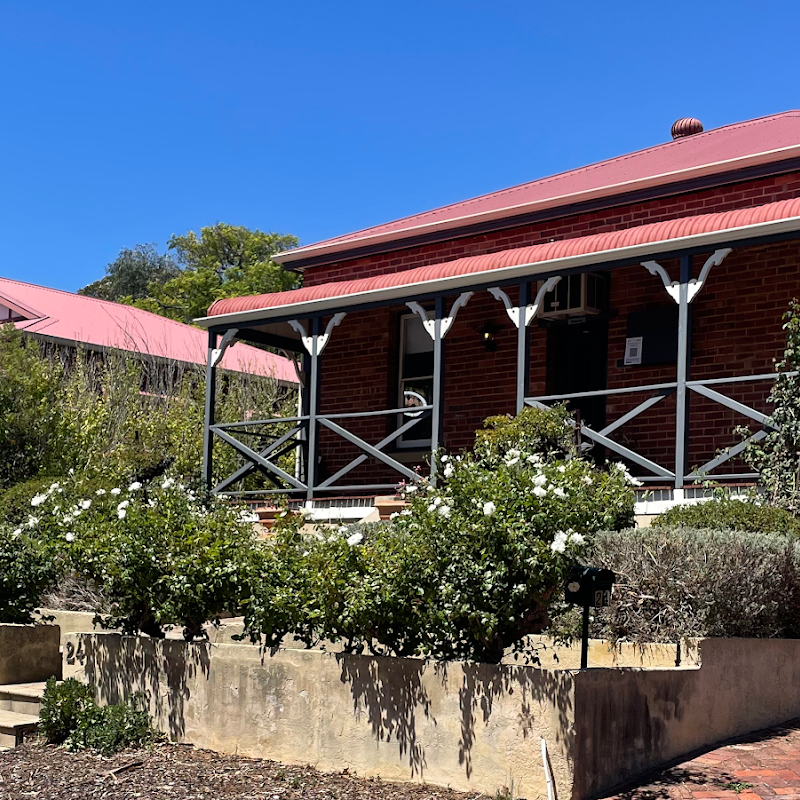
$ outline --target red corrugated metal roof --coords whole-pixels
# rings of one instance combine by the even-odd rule
[[[389,242],[433,230],[480,221],[483,217],[500,219],[540,208],[556,208],[593,197],[610,197],[648,185],[667,184],[696,176],[729,172],[750,162],[769,163],[800,154],[800,111],[794,110],[770,116],[721,127],[587,166],[513,187],[281,253],[275,259],[287,264],[304,258],[334,253],[375,242]]]
[[[608,252],[628,247],[738,228],[761,223],[800,217],[800,197],[755,207],[704,215],[698,215],[643,225],[617,231],[596,234],[453,260],[389,274],[349,281],[334,282],[282,292],[217,300],[207,311],[212,316],[279,307],[328,298],[345,298],[388,287],[415,286],[442,278],[487,272],[517,265],[533,265],[574,256]]]
[[[178,361],[205,365],[207,357],[207,334],[203,330],[133,307],[0,277],[0,305],[11,305],[26,318],[14,324],[25,332],[38,334],[52,340],[81,343],[92,346],[136,352]],[[280,381],[296,383],[297,379],[293,366],[287,359],[238,342],[224,353],[221,366],[225,369],[261,375],[271,375]]]

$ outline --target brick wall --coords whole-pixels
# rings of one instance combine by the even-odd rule
[[[696,379],[771,372],[784,343],[780,320],[791,297],[800,296],[800,241],[739,249],[711,271],[705,286],[692,305],[692,341],[691,378]],[[693,213],[726,210],[800,195],[800,173],[699,193],[439,244],[307,270],[306,284],[391,272],[457,257],[530,244],[558,236],[575,236]],[[445,406],[444,445],[453,452],[470,446],[483,419],[491,414],[513,413],[515,404],[516,334],[500,303],[482,291],[461,311],[445,341]],[[407,309],[402,307],[350,313],[335,331],[321,359],[321,413],[378,410],[396,407],[399,318]],[[622,367],[629,313],[672,304],[661,282],[637,264],[611,272],[607,384],[609,388],[674,381],[675,365]],[[690,442],[688,461],[691,468],[713,458],[717,450],[737,442],[732,429],[748,420],[694,393],[690,393]],[[613,438],[672,470],[674,463],[674,396],[667,398],[619,430]],[[361,453],[357,448],[324,428],[319,437],[323,476],[331,474]],[[547,329],[534,323],[531,329],[531,395],[547,393]],[[373,444],[393,430],[395,420],[379,417],[341,421],[343,426]],[[716,387],[720,392],[766,412],[768,382]],[[397,474],[370,458],[339,483],[396,482]],[[608,398],[607,421],[613,421],[646,398],[645,394]],[[499,325],[496,353],[485,352],[477,332],[487,320]],[[664,263],[674,280],[678,278],[678,262]],[[703,257],[695,259],[695,276],[703,264]],[[726,472],[746,468],[729,463]]]

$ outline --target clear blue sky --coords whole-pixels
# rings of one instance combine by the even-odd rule
[[[2,72],[2,124],[0,130],[0,275],[72,290],[100,277],[121,248],[151,242],[163,249],[169,236],[220,221],[297,235],[307,243],[669,140],[670,124],[680,116],[697,116],[709,128],[800,106],[800,2],[721,0],[522,2],[516,0],[368,2],[128,1],[0,0],[0,68]]]

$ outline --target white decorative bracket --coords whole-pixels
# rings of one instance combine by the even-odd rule
[[[452,326],[460,309],[465,306],[474,293],[472,292],[464,292],[455,300],[448,315],[442,318],[440,322],[440,331],[441,339],[445,337]],[[432,340],[435,339],[435,331],[436,319],[428,317],[426,310],[416,301],[410,301],[406,303],[408,308],[419,316],[426,331]]]
[[[309,354],[314,355],[314,341],[316,337],[316,354],[319,355],[323,352],[329,340],[333,328],[339,325],[346,315],[346,312],[338,312],[328,323],[324,333],[316,336],[308,334],[306,328],[303,323],[297,320],[289,320],[288,323],[294,330],[300,334],[303,345]]]
[[[553,290],[556,284],[561,280],[561,276],[553,276],[545,281],[538,291],[534,302],[524,307],[524,326],[527,328],[536,315],[545,294]],[[517,329],[520,325],[520,307],[514,306],[505,292],[498,287],[493,287],[486,290],[497,300],[503,302],[508,316]]]
[[[235,328],[231,328],[226,331],[221,340],[218,348],[211,349],[210,367],[216,367],[220,361],[225,351],[233,342],[234,337],[238,334],[239,329]]]
[[[714,266],[719,266],[725,258],[732,250],[732,248],[722,248],[715,251],[706,261],[698,277],[689,280],[687,290],[687,302],[691,303],[703,286],[710,270]],[[680,302],[680,282],[671,280],[664,267],[655,261],[647,261],[640,264],[652,274],[660,277],[666,290],[676,304]]]

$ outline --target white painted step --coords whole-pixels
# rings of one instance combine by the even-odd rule
[[[21,745],[25,734],[36,730],[39,721],[37,716],[8,711],[0,711],[0,747],[15,747]]]

